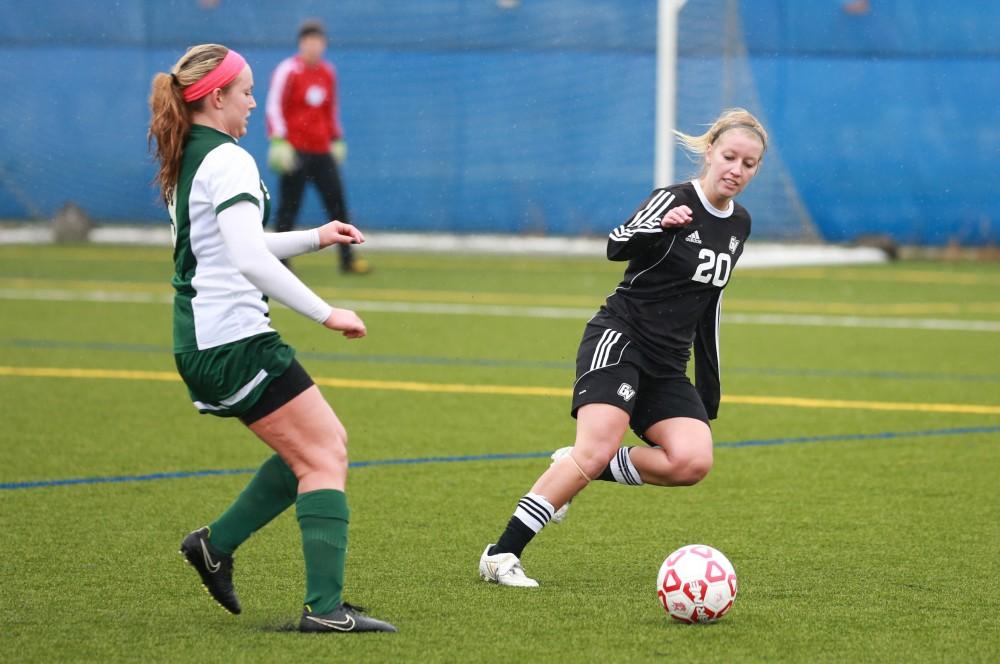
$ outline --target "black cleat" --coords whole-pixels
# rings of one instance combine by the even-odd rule
[[[324,614],[314,614],[308,610],[304,610],[299,626],[299,632],[398,632],[397,628],[392,624],[364,615],[364,608],[351,605],[345,602],[341,604],[331,612]]]
[[[235,593],[232,583],[233,557],[217,552],[208,541],[209,530],[207,526],[193,531],[185,537],[181,544],[179,552],[185,559],[199,574],[204,588],[221,607],[233,614],[241,614],[241,605]]]

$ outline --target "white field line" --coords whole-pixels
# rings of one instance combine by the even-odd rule
[[[1000,321],[950,319],[843,316],[832,315],[729,313],[723,313],[723,322],[729,324],[858,328],[1000,332]],[[439,303],[359,300],[335,300],[337,306],[365,312],[445,315],[475,315],[482,316],[588,320],[597,310],[589,308]],[[0,300],[77,302],[138,303],[170,304],[173,298],[171,294],[95,290],[41,289],[8,289],[0,289]]]
[[[173,294],[163,294],[143,292],[137,292],[93,290],[45,289],[34,289],[0,288],[0,300],[71,302],[145,303],[168,304],[173,302]]]
[[[723,312],[722,319],[723,323],[790,326],[804,326],[895,329],[969,331],[1000,332],[1000,321],[951,319],[903,318],[818,315],[796,314],[762,314],[728,313]]]
[[[605,253],[607,241],[605,236],[581,237],[492,234],[418,233],[398,233],[383,231],[366,232],[365,252],[394,251],[481,255],[602,257]],[[768,242],[750,242],[740,262],[740,268],[801,266],[877,264],[889,262],[885,252],[877,248],[814,244],[791,244]],[[89,234],[89,240],[96,244],[120,244],[169,247],[171,243],[169,228],[163,223],[142,225],[110,224],[96,226]],[[0,244],[50,244],[55,237],[50,223],[27,223],[11,227],[0,228]]]

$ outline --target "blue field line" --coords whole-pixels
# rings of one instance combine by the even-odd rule
[[[714,443],[715,448],[740,448],[810,443],[841,442],[864,440],[884,440],[938,436],[961,435],[988,433],[1000,433],[1000,426],[983,426],[981,427],[966,427],[930,430],[895,432],[884,432],[869,434],[840,434],[820,436],[793,437],[773,439],[753,439],[741,441]]]
[[[821,377],[844,378],[872,378],[894,380],[947,380],[961,382],[1000,382],[1000,375],[994,374],[956,374],[925,372],[913,372],[874,370],[816,369],[733,367],[726,367],[724,371],[728,374],[741,374],[775,376]]]
[[[361,355],[300,351],[296,355],[306,360],[352,363],[490,367],[548,369],[573,371],[574,360],[538,360],[390,355]],[[1000,374],[950,374],[946,373],[867,370],[752,367],[735,367],[729,366],[725,368],[726,374],[777,376],[848,378],[866,378],[913,381],[918,380],[943,380],[961,382],[1000,382]],[[131,352],[173,354],[169,346],[107,342],[84,342],[37,339],[14,339],[5,343],[19,348],[54,348],[92,350],[110,352]]]
[[[833,435],[760,439],[716,443],[715,448],[741,448],[813,443],[842,442],[864,440],[884,440],[940,436],[950,436],[989,433],[1000,433],[1000,426],[984,426],[896,432],[883,432],[871,434],[837,434]],[[0,483],[0,490],[13,490],[78,485],[125,483],[218,476],[247,475],[255,472],[256,468],[214,469],[129,475],[91,477]],[[515,460],[545,458],[551,455],[550,451],[522,453],[439,456],[350,462],[349,467],[353,469],[380,466]]]

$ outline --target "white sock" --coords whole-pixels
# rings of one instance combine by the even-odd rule
[[[528,492],[529,493],[522,497],[518,503],[513,516],[515,517],[534,532],[537,533],[549,522],[555,510],[546,498],[540,495]]]
[[[610,462],[609,467],[614,479],[619,483],[634,486],[638,486],[644,483],[639,473],[630,458],[629,452],[633,447],[621,447]]]

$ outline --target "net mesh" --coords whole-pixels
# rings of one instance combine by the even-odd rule
[[[561,0],[557,3],[504,0],[434,0],[376,3],[366,0],[221,3],[141,0],[134,2],[49,0],[43,13],[29,0],[12,0],[0,29],[0,79],[10,102],[0,109],[0,218],[47,218],[71,200],[98,221],[163,223],[165,213],[150,182],[155,170],[146,151],[147,95],[153,73],[166,70],[190,44],[212,41],[238,48],[253,66],[259,107],[241,144],[263,165],[268,148],[262,108],[272,69],[295,50],[295,36],[301,20],[314,16],[326,23],[331,43],[327,53],[340,74],[343,122],[351,153],[343,172],[352,219],[368,229],[602,235],[622,221],[653,185],[657,0]],[[746,106],[768,126],[768,109],[761,108],[744,44],[738,0],[690,0],[680,14],[677,94],[678,130],[696,134],[726,106]],[[761,174],[740,199],[753,214],[755,238],[802,240],[817,236],[782,158],[782,143],[774,134]],[[309,190],[298,222],[312,225],[326,218],[315,193]],[[690,176],[696,168],[677,151],[675,179]],[[262,176],[272,192],[277,192],[277,178],[262,166]]]
[[[739,106],[748,109],[768,128],[768,109],[763,108],[756,87],[743,33],[739,0],[689,0],[680,12],[678,27],[678,65],[676,102],[678,130],[701,135],[722,109]],[[740,197],[740,202],[752,213],[754,238],[794,241],[816,241],[820,238],[815,225],[796,188],[795,182],[782,158],[781,140],[770,131],[768,151],[758,175]],[[696,174],[698,168],[678,149],[675,158],[675,179]]]

